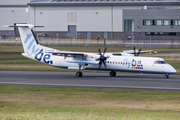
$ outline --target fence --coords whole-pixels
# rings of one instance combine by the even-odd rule
[[[132,40],[114,39],[98,39],[100,40],[94,39],[64,39],[49,37],[38,37],[38,39],[39,43],[43,45],[62,46],[103,46],[120,47],[135,47],[156,48],[180,48],[180,40],[138,40],[130,41]],[[0,39],[0,44],[13,44],[18,45],[16,44],[21,44],[21,39],[18,37],[8,37],[10,38]]]

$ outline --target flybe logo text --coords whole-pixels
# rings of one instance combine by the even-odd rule
[[[50,54],[45,54],[43,53],[43,49],[39,50],[41,51],[38,50],[40,49],[35,47],[37,47],[37,45],[34,38],[32,40],[31,39],[32,35],[33,37],[32,33],[29,33],[29,35],[28,33],[24,42],[24,44],[27,44],[26,48],[27,46],[27,50],[28,50],[32,51],[28,54],[29,57],[34,54],[36,54],[35,59],[39,61],[41,61],[42,58],[44,62],[48,64],[53,64],[52,60],[50,60],[51,56]],[[28,42],[28,40],[30,40],[32,41]],[[40,52],[38,53],[37,54],[38,51]]]
[[[143,69],[143,65],[141,61],[142,60],[138,60],[138,61],[134,59],[132,61],[132,69]]]
[[[29,49],[32,48],[31,52],[27,55],[30,56],[33,54],[38,52],[39,50],[39,48],[35,49],[36,46],[34,44],[35,40],[33,39],[32,39],[27,47],[27,50],[31,50]],[[31,39],[30,38],[33,36],[30,32],[29,35],[28,33],[24,42],[24,44],[27,44],[27,41]]]
[[[43,49],[40,50],[40,52],[38,54],[36,54],[35,58],[36,60],[41,61],[42,57],[44,62],[48,64],[53,64],[53,61],[52,60],[50,60],[51,55],[50,54],[46,54],[44,55],[44,53],[43,53]],[[44,56],[43,55],[44,55]]]

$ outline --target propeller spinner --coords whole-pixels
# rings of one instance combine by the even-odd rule
[[[104,49],[104,53],[102,55],[100,48],[98,49],[100,56],[98,59],[95,60],[99,60],[99,69],[100,69],[103,62],[104,65],[106,69],[106,65],[105,61],[106,61],[108,57],[106,57],[104,56],[107,48]]]

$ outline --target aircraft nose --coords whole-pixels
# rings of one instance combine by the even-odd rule
[[[174,69],[173,72],[176,73],[177,71],[173,68]]]
[[[171,65],[169,70],[171,71],[171,74],[175,74],[177,72]]]

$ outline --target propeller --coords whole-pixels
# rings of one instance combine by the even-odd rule
[[[104,53],[102,54],[100,49],[99,47],[98,51],[100,55],[101,56],[97,59],[95,60],[99,60],[99,69],[100,69],[103,62],[104,65],[106,69],[106,64],[105,61],[108,60],[106,59],[110,57],[106,57],[104,56],[107,48],[104,49]]]
[[[141,47],[138,51],[138,52],[137,54],[134,46],[133,50],[134,48],[134,56],[139,56],[141,49]]]

